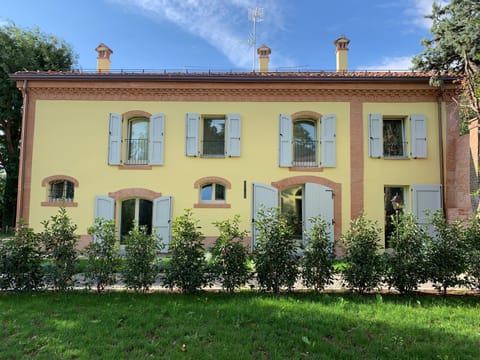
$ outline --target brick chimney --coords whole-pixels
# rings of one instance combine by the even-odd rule
[[[262,72],[268,72],[269,70],[269,58],[271,53],[271,49],[264,44],[262,46],[257,49],[257,53],[259,56],[259,64],[260,66],[259,71]]]
[[[350,42],[350,40],[343,35],[342,35],[332,43],[336,46],[336,70],[337,72],[346,71],[348,70],[348,46]]]
[[[107,73],[110,72],[110,65],[111,63],[110,56],[113,52],[109,47],[102,43],[100,43],[95,50],[98,52],[97,61],[97,72],[103,72]]]

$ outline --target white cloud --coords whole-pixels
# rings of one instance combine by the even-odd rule
[[[0,17],[0,27],[6,26],[10,23],[8,21],[3,19],[3,18]]]
[[[403,71],[410,70],[412,66],[412,56],[401,56],[397,57],[386,57],[382,59],[380,63],[372,65],[364,66],[360,66],[357,70],[381,71],[387,71],[385,70],[396,71]]]
[[[248,23],[247,12],[248,8],[257,6],[259,2],[255,0],[108,0],[138,10],[143,14],[157,21],[169,21],[185,31],[199,37],[224,54],[233,65],[243,68],[250,68],[252,61],[252,50],[248,43],[248,35],[251,31],[251,23]],[[283,16],[275,0],[263,0],[260,6],[265,7],[265,22],[269,25],[261,28],[268,28],[273,32],[283,27]]]
[[[432,11],[432,6],[434,2],[442,6],[444,6],[449,3],[449,0],[409,0],[410,8],[406,10],[406,14],[411,18],[411,22],[417,26],[428,29],[430,29],[432,23],[430,19],[425,18],[426,15],[430,15]]]

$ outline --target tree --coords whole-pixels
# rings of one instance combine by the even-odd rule
[[[0,28],[0,77],[0,169],[6,172],[3,208],[0,219],[3,226],[13,226],[15,221],[15,214],[18,180],[19,149],[21,134],[22,104],[22,94],[17,88],[15,82],[9,78],[9,74],[26,70],[54,71],[69,70],[76,61],[76,56],[68,44],[52,35],[41,33],[38,28],[28,29],[22,29],[13,24],[9,24]]]
[[[463,75],[462,90],[459,103],[463,122],[469,122],[480,118],[480,78],[479,74],[480,66],[480,2],[476,0],[451,0],[449,4],[442,6],[433,2],[432,13],[426,17],[432,20],[432,25],[430,31],[432,35],[432,39],[424,39],[422,43],[425,47],[424,51],[413,59],[414,68],[424,71],[445,72],[456,72]],[[439,83],[433,76],[433,83]]]

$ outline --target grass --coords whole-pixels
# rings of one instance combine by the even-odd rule
[[[235,294],[203,293],[189,296],[167,293],[136,294],[125,292],[115,292],[99,295],[85,292],[55,293],[46,292],[34,294],[0,294],[0,359],[125,359],[156,358],[181,359],[393,359],[478,359],[480,346],[480,298],[460,296],[441,297],[430,295],[408,296],[299,293],[279,296],[249,292]]]

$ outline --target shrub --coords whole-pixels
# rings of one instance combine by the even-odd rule
[[[247,263],[248,259],[248,250],[241,242],[247,235],[247,231],[241,231],[239,228],[240,218],[238,214],[234,218],[214,223],[220,233],[216,241],[212,250],[212,258],[213,274],[221,282],[223,289],[232,292],[237,288],[246,284],[250,276],[249,268]]]
[[[148,291],[151,286],[155,281],[158,274],[158,267],[156,262],[157,258],[157,253],[159,249],[159,240],[157,234],[147,234],[147,228],[143,226],[139,227],[136,223],[133,228],[129,232],[125,239],[126,243],[125,250],[125,260],[122,271],[123,279],[127,288],[132,289],[136,292],[142,291],[143,292]]]
[[[51,219],[43,222],[44,230],[41,234],[46,253],[46,257],[48,262],[45,267],[47,284],[53,287],[54,290],[64,291],[72,288],[74,283],[74,276],[76,272],[76,266],[78,262],[78,254],[76,248],[78,238],[75,234],[77,227],[68,216],[65,208],[60,208],[58,215],[51,216]]]
[[[106,286],[113,285],[116,281],[116,274],[119,269],[120,258],[118,257],[117,240],[115,234],[115,226],[113,220],[95,219],[95,224],[87,230],[89,234],[94,236],[94,241],[87,246],[85,250],[87,258],[87,264],[85,270],[86,285],[90,287],[93,285],[96,286],[97,292],[102,292]]]
[[[11,289],[18,291],[31,291],[39,289],[42,285],[43,272],[41,264],[42,260],[42,255],[40,238],[30,229],[21,222],[13,238],[4,239],[0,244],[0,288],[4,290]]]
[[[429,218],[435,233],[427,248],[427,263],[428,277],[433,283],[434,288],[446,295],[447,288],[460,285],[464,283],[463,275],[467,269],[467,249],[461,222],[448,223],[441,211],[437,211]]]
[[[175,218],[172,227],[173,240],[170,245],[171,255],[171,259],[166,266],[164,283],[166,287],[172,288],[176,287],[182,290],[183,293],[193,293],[208,283],[207,268],[208,268],[202,244],[203,234],[199,231],[198,220],[193,219],[191,210],[186,210],[185,214]]]
[[[392,215],[393,232],[391,234],[389,243],[392,245],[392,253],[386,253],[386,281],[390,289],[394,288],[403,294],[414,291],[418,288],[418,284],[426,280],[425,264],[426,250],[426,245],[428,242],[428,236],[424,228],[417,224],[414,214],[399,214],[398,216]]]
[[[468,246],[467,259],[467,274],[470,286],[474,289],[480,289],[480,214],[474,214],[469,221],[465,229],[465,235],[466,245]]]
[[[346,266],[342,271],[343,279],[349,289],[362,293],[378,288],[381,283],[383,272],[383,264],[382,257],[378,252],[379,247],[380,233],[377,223],[366,219],[363,213],[356,219],[352,220],[349,230],[344,234],[343,239],[345,247],[345,256]]]
[[[321,216],[319,216],[311,219],[312,227],[309,233],[307,233],[307,243],[305,252],[302,261],[302,274],[303,284],[308,287],[313,287],[315,291],[319,291],[324,290],[325,286],[333,283],[335,255],[334,243],[330,241],[329,230],[329,226]]]
[[[279,208],[272,208],[267,210],[263,209],[259,211],[256,223],[256,227],[258,235],[256,241],[254,252],[253,252],[258,282],[261,289],[278,293],[282,287],[292,290],[298,275],[299,269],[299,257],[297,252],[298,248],[297,242],[293,237],[294,230],[287,220],[280,212]]]

